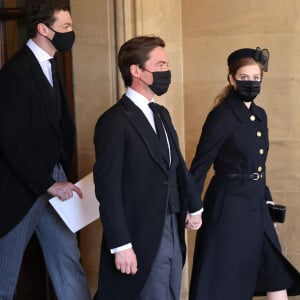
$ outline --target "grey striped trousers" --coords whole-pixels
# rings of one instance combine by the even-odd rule
[[[69,230],[48,202],[49,198],[49,194],[45,194],[37,199],[34,205],[18,225],[2,238],[0,240],[0,300],[9,300],[13,299],[24,252],[29,241],[34,232],[37,234],[43,253],[48,272],[54,287],[58,300],[87,300],[91,299],[87,283],[83,269],[80,263],[80,253],[77,244],[76,235]],[[54,179],[58,182],[62,182],[66,181],[65,174],[60,166],[56,166],[53,172]]]

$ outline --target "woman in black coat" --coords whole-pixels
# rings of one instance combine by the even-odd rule
[[[267,117],[265,111],[253,102],[254,98],[260,93],[263,71],[267,71],[269,54],[268,50],[243,48],[233,52],[228,58],[229,73],[228,78],[229,84],[216,99],[217,105],[209,114],[205,122],[195,156],[192,163],[191,171],[197,183],[199,195],[201,195],[205,178],[212,164],[215,172],[207,190],[204,201],[203,224],[197,235],[190,291],[190,300],[249,300],[255,295],[262,295],[267,294],[268,299],[282,300],[287,299],[287,293],[294,295],[300,292],[300,274],[287,260],[282,254],[279,241],[267,207],[267,202],[272,202],[272,198],[265,179],[266,175],[265,165],[269,145],[268,138]]]

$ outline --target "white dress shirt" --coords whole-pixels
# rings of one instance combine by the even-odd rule
[[[38,61],[41,67],[44,74],[48,80],[51,85],[52,87],[53,85],[53,81],[52,77],[51,64],[49,60],[52,58],[48,53],[41,48],[31,39],[29,39],[26,44],[30,49],[31,50]]]
[[[151,102],[154,102],[154,99],[149,100],[141,94],[137,92],[129,87],[128,87],[126,92],[126,96],[142,111],[152,127],[155,132],[156,132],[156,129],[154,120],[153,113],[151,109],[148,104]]]
[[[147,98],[135,91],[129,87],[128,87],[126,92],[126,96],[142,111],[152,127],[156,134],[157,133],[154,118],[152,109],[148,106],[150,102],[155,102],[153,98],[149,101]],[[164,124],[163,125],[163,126],[166,137],[168,147],[169,157],[169,166],[171,163],[171,154],[169,141],[167,133]]]

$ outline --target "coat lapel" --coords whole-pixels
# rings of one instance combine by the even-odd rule
[[[156,162],[166,171],[167,171],[165,167],[165,163],[160,152],[159,141],[153,129],[146,118],[143,113],[130,99],[125,96],[121,100],[124,107],[124,112],[126,116],[131,123],[134,127],[139,133],[150,153]]]
[[[264,116],[262,111],[253,101],[249,110],[245,105],[238,97],[234,91],[232,91],[226,101],[229,105],[234,113],[237,119],[241,122],[245,122],[245,120],[248,120],[251,114],[254,114],[257,118],[260,121],[264,119]]]
[[[58,133],[59,133],[58,125],[57,123],[56,112],[55,107],[52,102],[52,88],[50,84],[44,74],[37,60],[34,55],[28,47],[25,47],[25,53],[28,58],[30,62],[32,74],[35,82],[37,86],[39,92],[41,96],[41,100],[44,103],[49,121],[54,130]]]
[[[168,137],[170,140],[171,138],[174,146],[175,146],[175,150],[180,157],[182,156],[179,148],[179,144],[177,134],[175,130],[173,124],[172,126],[171,120],[167,113],[167,109],[164,107],[160,105],[159,106],[159,111],[162,118],[163,122],[166,127],[167,133],[168,133]]]

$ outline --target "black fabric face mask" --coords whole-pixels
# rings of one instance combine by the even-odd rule
[[[149,84],[150,89],[157,95],[160,96],[167,92],[170,84],[171,82],[171,71],[169,70],[165,71],[153,72],[151,72],[153,76],[153,82],[150,86]]]
[[[67,51],[71,49],[73,44],[75,40],[75,35],[74,31],[64,32],[65,33],[58,32],[53,29],[49,27],[47,27],[51,30],[55,33],[55,34],[52,40],[50,40],[55,48],[59,51],[63,52]]]
[[[245,102],[252,102],[260,92],[261,88],[261,81],[243,80],[236,80],[236,90],[235,90],[240,99]]]

